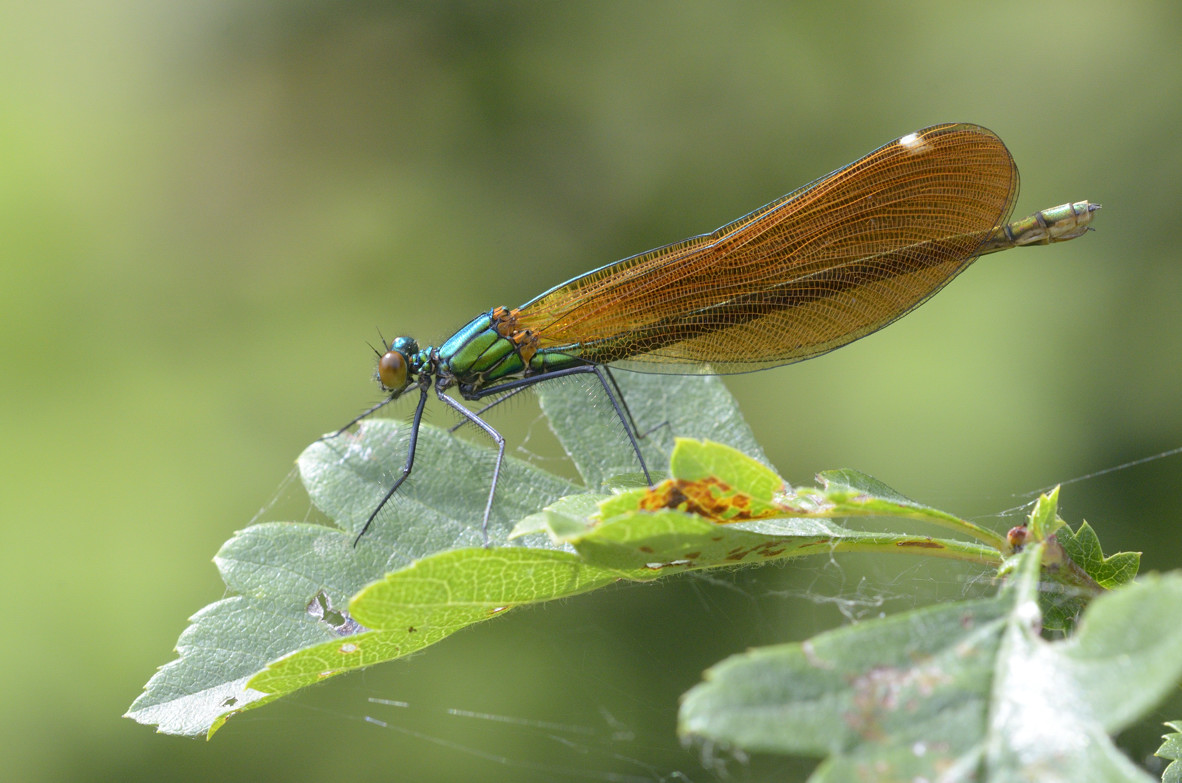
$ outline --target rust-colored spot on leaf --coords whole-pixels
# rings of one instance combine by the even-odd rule
[[[638,506],[641,510],[653,511],[667,509],[679,510],[705,517],[717,523],[728,523],[779,516],[786,510],[775,504],[755,498],[714,477],[707,477],[700,480],[668,479],[649,489],[641,499]]]

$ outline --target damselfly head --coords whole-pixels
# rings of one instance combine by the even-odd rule
[[[378,362],[376,375],[383,390],[396,395],[405,389],[414,379],[415,368],[412,363],[419,352],[418,344],[410,337],[399,337],[392,341],[388,351],[381,356]]]

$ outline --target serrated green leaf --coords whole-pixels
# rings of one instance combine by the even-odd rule
[[[255,602],[240,596],[222,600],[208,606],[190,618],[190,625],[182,634],[176,645],[180,658],[161,667],[125,715],[141,723],[157,726],[158,732],[191,736],[205,735],[222,716],[244,708],[259,706],[277,697],[248,687],[247,682],[273,657],[281,656],[284,646],[313,644],[323,638],[316,629],[285,612],[269,611]],[[266,629],[265,639],[250,640],[237,630],[247,626]]]
[[[312,444],[299,458],[300,475],[313,503],[341,527],[296,523],[264,523],[242,530],[226,543],[215,559],[230,592],[239,594],[198,613],[178,644],[179,659],[160,669],[128,712],[128,716],[168,732],[192,735],[212,732],[231,714],[257,705],[323,677],[385,660],[426,646],[447,634],[424,633],[407,640],[350,625],[340,626],[327,621],[324,613],[343,617],[351,597],[369,583],[432,553],[481,544],[480,522],[492,465],[491,452],[425,424],[420,433],[416,472],[355,548],[353,539],[405,459],[405,424],[374,418],[361,423],[357,432]],[[489,538],[504,547],[513,524],[523,516],[578,490],[577,486],[519,460],[506,460],[490,525]],[[545,549],[555,548],[548,537],[534,534],[511,543]]]
[[[1043,617],[1043,630],[1066,632],[1072,630],[1079,615],[1102,590],[1115,588],[1132,581],[1139,567],[1139,553],[1118,553],[1108,557],[1104,556],[1098,539],[1091,527],[1084,521],[1075,532],[1057,515],[1058,487],[1039,497],[1026,524],[1026,542],[1044,542],[1044,587],[1039,596]]]
[[[1162,783],[1182,783],[1182,721],[1172,721],[1164,724],[1174,731],[1163,736],[1163,743],[1155,753],[1156,757],[1172,760],[1162,773]]]
[[[1068,641],[1048,642],[1039,637],[1038,593],[1042,544],[1018,556],[1013,582],[995,599],[927,608],[822,634],[808,642],[762,649],[732,657],[707,672],[705,680],[684,696],[679,726],[682,734],[751,751],[827,756],[812,780],[846,780],[872,773],[875,780],[977,780],[1146,781],[1150,779],[1118,752],[1108,737],[1136,719],[1171,690],[1182,675],[1182,576],[1153,577],[1098,598],[1085,614],[1079,633]]]
[[[488,616],[485,610],[457,607],[424,615],[421,607],[411,608],[384,628],[365,628],[349,615],[349,600],[367,585],[394,573],[396,581],[434,555],[478,546],[484,541],[480,526],[494,459],[492,451],[425,424],[420,431],[415,470],[354,549],[353,539],[401,469],[408,444],[407,426],[390,420],[369,419],[352,432],[312,444],[299,459],[300,476],[312,503],[340,528],[294,523],[267,523],[239,532],[215,558],[230,591],[239,594],[198,613],[178,644],[179,659],[160,669],[127,714],[169,733],[210,734],[230,715],[331,675],[407,654]],[[651,464],[662,471],[673,427],[692,435],[713,435],[761,453],[719,378],[648,377],[622,372],[619,383],[637,421],[657,428],[643,440]],[[587,523],[562,509],[589,509],[600,497],[567,500],[547,513],[550,523],[515,529],[516,523],[565,497],[580,498],[578,486],[510,457],[504,465],[487,534],[494,546],[528,547],[545,555],[564,545],[536,532],[558,525],[568,532]],[[594,414],[612,411],[605,397],[601,405],[588,405],[585,397],[560,384],[541,384],[543,402],[556,417],[555,430],[573,448],[584,474],[603,480],[638,469],[628,441],[607,416],[606,427]],[[583,567],[580,573],[594,582],[595,567]],[[482,563],[483,553],[465,555]]]
[[[678,438],[670,459],[670,473],[673,478],[689,481],[695,481],[712,478],[742,489],[745,494],[761,500],[770,501],[779,493],[790,489],[782,478],[764,464],[739,450],[714,441]]]
[[[850,530],[824,518],[872,513],[932,521],[973,535],[969,523],[913,502],[868,477],[848,470],[828,475],[826,488],[791,492],[776,475],[753,458],[716,443],[680,440],[671,462],[681,482],[709,484],[714,501],[785,512],[787,517],[725,524],[670,508],[639,509],[635,502],[597,523],[589,519],[594,506],[610,508],[621,499],[651,495],[649,488],[606,500],[524,462],[506,460],[488,532],[493,548],[483,549],[480,526],[493,460],[491,451],[424,424],[414,473],[355,548],[352,541],[402,466],[407,444],[405,425],[370,419],[352,433],[309,446],[298,462],[311,502],[339,527],[300,523],[263,523],[237,533],[215,558],[232,596],[198,613],[177,647],[182,656],[155,675],[128,715],[173,734],[212,734],[228,716],[336,674],[406,655],[515,606],[576,594],[619,579],[648,580],[675,571],[733,566],[757,561],[845,551],[908,552],[990,563],[1000,556],[995,547],[909,534],[879,534]],[[700,438],[738,412],[718,379],[629,376],[620,383],[638,421],[663,416]],[[561,437],[577,439],[595,406],[569,404],[556,428]],[[632,454],[623,434],[590,430],[591,452]],[[660,457],[663,446],[654,432],[643,447]],[[745,444],[750,434],[744,425],[729,440]],[[709,405],[718,405],[722,415],[700,416]],[[583,466],[584,475],[600,481],[598,469]]]
[[[1095,582],[1103,587],[1111,589],[1130,583],[1138,573],[1140,562],[1140,552],[1119,552],[1109,556],[1104,556],[1099,539],[1090,525],[1084,520],[1075,532],[1065,525],[1057,531],[1057,537],[1069,558],[1084,570]]]

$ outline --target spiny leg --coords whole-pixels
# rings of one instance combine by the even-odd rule
[[[634,426],[629,424],[631,416],[623,402],[622,392],[605,366],[588,364],[535,375],[464,393],[465,399],[476,400],[505,392],[515,393],[521,389],[543,381],[579,374],[592,373],[596,375],[625,431],[648,483],[652,486],[652,479],[640,448]],[[501,452],[503,456],[503,440],[500,435],[478,416],[445,395],[441,395],[447,403],[460,412],[469,420],[481,427],[500,443]],[[494,406],[508,397],[504,395],[493,402]],[[497,471],[501,465],[498,459]]]
[[[525,390],[529,386],[519,386],[475,411],[475,414],[478,418],[488,411]],[[465,424],[470,422],[466,419],[449,428],[448,433],[454,433]]]
[[[671,427],[671,422],[667,419],[647,430],[641,431],[636,422],[630,410],[626,400],[609,366],[603,366],[603,371],[607,376],[627,416],[627,420],[631,424],[633,431],[636,435],[637,439],[642,440],[651,434],[664,427]]]
[[[420,399],[417,404],[412,421],[407,457],[400,476],[393,483],[369,517],[355,538],[353,544],[355,548],[378,514],[410,474],[413,467],[420,425],[428,394],[427,386],[422,386],[420,390]],[[381,406],[375,406],[371,412]]]
[[[490,547],[489,530],[489,520],[502,465],[504,457],[505,445],[505,439],[499,432],[477,415],[449,396],[437,387],[436,391],[439,398],[471,422],[478,426],[493,439],[497,446],[498,451],[491,484],[481,527],[484,548]]]
[[[636,431],[636,426],[628,409],[622,393],[607,367],[599,365],[594,365],[593,370],[609,399],[617,416],[620,420],[637,457],[645,477],[647,484],[651,487],[653,482],[640,448]]]

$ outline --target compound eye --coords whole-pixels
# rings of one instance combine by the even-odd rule
[[[389,351],[380,358],[378,365],[378,377],[383,388],[388,391],[400,391],[406,386],[408,373],[408,363],[405,355],[397,351]]]

